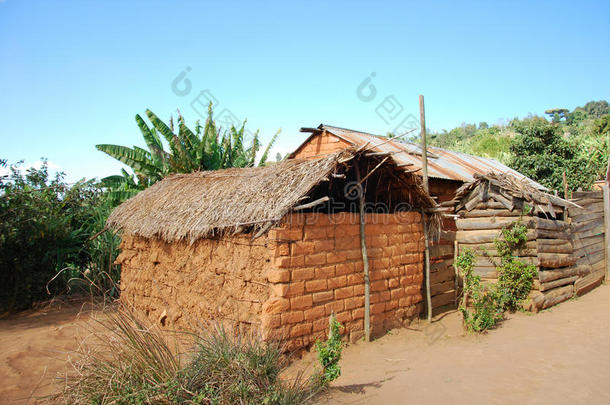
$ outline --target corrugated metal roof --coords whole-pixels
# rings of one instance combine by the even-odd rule
[[[429,177],[467,182],[474,180],[473,174],[486,174],[490,172],[511,174],[519,179],[526,179],[534,187],[541,190],[548,190],[544,186],[501,163],[493,159],[481,157],[434,147],[428,147],[428,173]],[[372,150],[379,152],[394,152],[393,159],[399,164],[413,164],[407,169],[422,168],[422,150],[420,145],[401,141],[396,141],[368,133],[320,124],[318,129],[327,131],[354,145],[361,146],[369,143]]]

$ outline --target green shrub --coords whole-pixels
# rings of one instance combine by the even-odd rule
[[[526,298],[531,290],[534,278],[537,274],[535,265],[527,265],[515,257],[517,251],[525,246],[527,239],[527,228],[521,219],[501,230],[501,237],[495,239],[494,243],[501,259],[501,264],[497,267],[498,273],[498,289],[501,295],[503,309],[514,310],[519,308],[520,302]],[[526,207],[523,213],[528,213],[530,208]]]
[[[322,371],[320,377],[320,384],[324,386],[338,378],[341,374],[341,369],[338,363],[340,360],[342,352],[342,344],[340,330],[342,326],[336,319],[333,313],[330,318],[329,323],[329,335],[326,342],[317,341],[315,345],[319,361],[322,367]]]
[[[504,318],[502,314],[501,295],[496,287],[492,285],[482,286],[481,277],[473,274],[473,269],[476,256],[474,252],[470,249],[465,249],[458,257],[456,261],[456,265],[462,272],[464,276],[464,294],[459,309],[463,316],[464,326],[470,331],[481,332],[491,328]]]
[[[82,278],[87,269],[90,279],[97,279],[102,268],[111,277],[118,277],[118,269],[112,265],[117,252],[118,236],[110,234],[92,242],[88,238],[102,229],[108,212],[102,192],[93,181],[81,181],[71,186],[65,183],[61,173],[52,178],[48,174],[47,165],[45,161],[40,169],[31,168],[22,173],[18,165],[10,166],[11,174],[0,178],[0,270],[0,311],[18,310],[27,308],[37,301],[49,299],[49,293],[54,294],[66,291],[70,280]],[[98,250],[92,250],[96,245]]]

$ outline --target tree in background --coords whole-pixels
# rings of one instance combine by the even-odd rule
[[[510,147],[512,155],[509,166],[552,190],[563,190],[563,172],[566,172],[569,188],[575,190],[579,188],[588,189],[596,178],[596,174],[599,170],[599,161],[579,154],[579,146],[563,137],[560,127],[552,124],[540,117],[533,117],[523,120],[515,120],[510,124],[517,134]]]
[[[197,121],[194,132],[187,127],[182,115],[178,115],[178,133],[174,132],[173,118],[168,126],[150,110],[146,110],[146,114],[153,126],[148,125],[139,114],[135,118],[147,146],[148,150],[135,146],[131,148],[125,146],[104,144],[95,145],[97,149],[106,153],[130,167],[134,171],[134,176],[123,170],[123,174],[103,178],[102,182],[110,191],[109,196],[116,203],[123,201],[168,175],[176,173],[188,173],[196,171],[215,170],[233,167],[245,167],[262,166],[266,164],[269,152],[281,131],[276,132],[257,164],[256,157],[262,145],[257,131],[248,145],[244,144],[245,121],[239,129],[232,126],[227,130],[218,127],[213,119],[211,102],[204,127]],[[169,146],[169,151],[165,150],[160,135],[164,138]]]

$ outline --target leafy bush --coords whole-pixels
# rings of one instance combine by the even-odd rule
[[[343,326],[338,322],[333,314],[330,318],[329,323],[329,333],[328,340],[324,342],[317,341],[315,346],[318,353],[318,358],[322,366],[322,372],[320,376],[320,382],[323,386],[337,379],[341,374],[341,369],[338,363],[341,357],[342,347],[340,328]]]
[[[456,261],[456,265],[462,272],[464,276],[464,294],[459,309],[463,316],[464,326],[470,331],[481,332],[493,327],[503,318],[502,312],[502,307],[500,303],[500,295],[496,287],[491,285],[484,286],[482,285],[480,276],[474,275],[473,270],[476,254],[470,249],[465,249],[458,257]]]
[[[505,309],[514,310],[518,309],[520,302],[527,297],[532,287],[534,277],[538,274],[535,265],[527,265],[515,257],[515,252],[525,246],[527,239],[527,229],[521,218],[517,221],[501,230],[501,237],[494,240],[495,245],[501,258],[501,262],[498,268],[498,289],[502,295],[502,304]],[[530,209],[526,207],[525,213]]]
[[[58,403],[75,404],[264,404],[272,405],[307,404],[321,388],[316,379],[305,379],[300,374],[291,380],[281,379],[280,375],[287,365],[281,344],[273,342],[263,342],[259,335],[230,332],[218,324],[198,334],[181,335],[193,339],[194,349],[192,355],[179,354],[177,340],[138,320],[134,314],[123,308],[119,310],[94,326],[92,336],[86,345],[79,349],[73,370],[63,378],[61,392],[55,399]]]
[[[0,310],[16,310],[28,308],[33,302],[50,298],[48,293],[55,294],[67,290],[69,281],[75,279],[84,280],[83,274],[87,273],[90,279],[100,281],[102,273],[105,279],[118,277],[118,268],[112,264],[117,252],[118,236],[106,234],[103,239],[91,241],[90,237],[102,229],[109,209],[106,205],[101,191],[93,181],[81,181],[71,186],[65,183],[61,173],[50,179],[47,166],[44,161],[40,169],[30,168],[23,173],[17,164],[10,167],[11,174],[0,179],[0,282],[3,287],[0,291]],[[62,269],[66,270],[54,278]]]

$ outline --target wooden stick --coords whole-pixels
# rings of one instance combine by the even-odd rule
[[[106,232],[109,228],[108,226],[104,226],[104,228],[89,238],[89,240],[93,240],[100,236],[102,233]]]
[[[348,192],[345,194],[350,195],[351,195],[352,191],[357,187],[360,185],[384,163],[389,159],[389,155],[388,157],[384,158],[378,165],[365,176],[362,180],[358,181],[356,185],[352,186]]]
[[[418,128],[414,128],[402,134],[389,139],[381,143],[376,145],[372,145],[371,148],[367,149],[364,149],[364,151],[367,151],[378,147],[386,144],[392,141],[405,136],[406,135],[416,130]],[[367,144],[365,144],[365,146],[369,144],[371,142],[367,142]],[[360,150],[359,148],[358,152]]]
[[[300,205],[293,208],[293,211],[297,211],[313,207],[323,203],[329,201],[330,197],[326,196],[311,202]]]
[[[425,121],[424,96],[420,94],[419,98],[420,108],[420,115],[421,137],[422,159],[423,179],[423,183],[424,189],[428,195],[429,193],[428,177],[427,154],[426,132]]]
[[[365,341],[370,342],[370,290],[369,267],[368,255],[367,250],[365,236],[365,199],[364,192],[361,192],[359,201],[360,223],[360,233],[361,251],[364,269],[365,305],[364,312],[365,310],[364,319]],[[356,177],[358,182],[360,182],[360,173],[358,165],[355,164]]]
[[[428,234],[428,228],[425,213],[423,208],[421,208],[421,212],[423,225],[424,234],[425,250],[425,274],[426,288],[427,310],[427,318],[429,324],[432,320],[432,304],[431,300],[430,277],[430,254]]]
[[[608,279],[610,272],[610,235],[608,234],[610,231],[610,189],[608,183],[603,186],[603,195],[604,217],[604,243],[605,259],[606,263],[605,268],[605,280],[609,280]]]
[[[568,200],[569,196],[568,195],[568,186],[566,174],[566,173],[565,169],[562,174],[563,185],[564,189],[564,199],[567,200]]]

